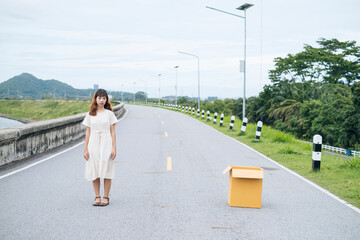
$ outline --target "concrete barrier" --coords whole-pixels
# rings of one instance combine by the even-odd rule
[[[20,160],[45,151],[59,146],[84,136],[85,134],[85,127],[81,124],[86,114],[87,113],[82,113],[76,115],[26,124],[12,128],[0,129],[0,166],[12,162]],[[118,119],[125,111],[123,102],[122,103],[113,107],[114,113]]]

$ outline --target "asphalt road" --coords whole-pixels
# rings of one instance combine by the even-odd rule
[[[0,179],[0,239],[85,239],[89,240],[124,239],[360,239],[360,213],[352,209],[253,151],[206,125],[184,114],[157,108],[134,106],[126,106],[128,113],[116,127],[118,156],[116,160],[115,178],[110,195],[110,205],[106,207],[93,207],[94,194],[92,184],[84,179],[85,161],[82,156],[84,144],[76,143],[35,157],[24,163],[0,171],[0,177],[6,174],[40,160],[45,159],[70,147],[75,146],[69,150],[37,165],[4,178]],[[227,203],[228,189],[228,176],[221,173],[229,165],[261,167],[265,169],[263,186],[262,209],[228,207]]]

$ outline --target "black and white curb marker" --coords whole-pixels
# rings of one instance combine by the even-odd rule
[[[249,119],[245,118],[244,117],[241,129],[242,130],[240,131],[245,133],[246,129],[246,127],[248,120]]]
[[[202,118],[204,118],[204,110],[202,110]]]
[[[312,162],[312,167],[313,171],[320,171],[321,159],[322,141],[322,137],[319,135],[314,135],[313,140],[313,145]]]
[[[209,122],[210,118],[210,111],[208,109],[207,114],[207,119]]]
[[[255,138],[256,140],[260,140],[260,137],[263,123],[260,121],[258,121],[257,124],[256,134]]]
[[[188,111],[188,107],[186,105],[185,110],[186,108],[185,113],[189,112]]]
[[[182,112],[184,112],[184,106],[182,106]]]
[[[217,115],[218,115],[216,111],[214,114],[213,123],[216,124],[217,119]]]
[[[235,119],[235,116],[233,116],[232,115],[231,120],[229,128],[231,131],[233,128],[234,123]]]
[[[192,115],[194,115],[194,112],[195,110],[193,106],[192,111]]]
[[[197,109],[197,115],[199,118],[200,114],[200,109]]]
[[[220,126],[223,126],[223,122],[224,114],[222,113],[220,117]]]

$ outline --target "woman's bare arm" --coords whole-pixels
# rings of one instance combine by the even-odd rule
[[[111,156],[112,160],[114,160],[116,156],[116,137],[115,128],[115,124],[112,124],[110,127],[110,131],[112,139],[112,151]]]
[[[86,127],[85,143],[84,150],[84,157],[87,161],[89,159],[88,146],[89,139],[90,135],[90,127]]]

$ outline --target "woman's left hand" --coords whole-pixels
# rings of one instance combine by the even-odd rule
[[[111,157],[112,160],[114,160],[116,156],[116,150],[112,150]]]

